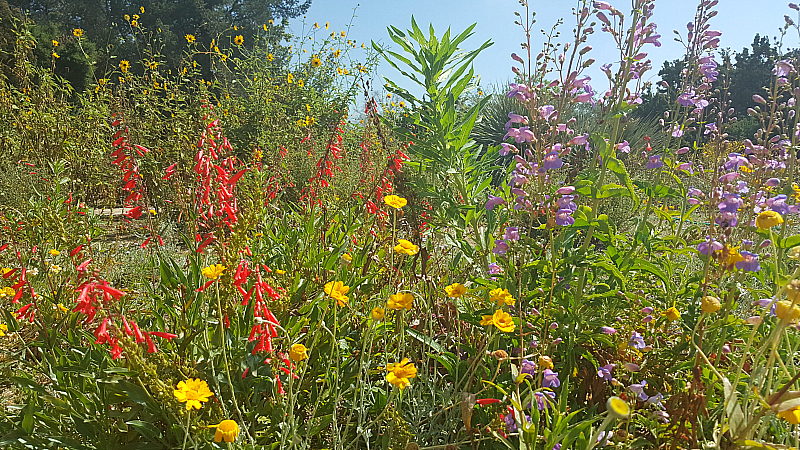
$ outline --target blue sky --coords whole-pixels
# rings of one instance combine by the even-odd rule
[[[431,22],[439,36],[450,26],[453,33],[461,31],[473,23],[477,23],[473,36],[463,43],[465,48],[472,49],[490,38],[495,44],[480,54],[474,65],[476,72],[482,76],[482,86],[505,82],[511,78],[511,52],[519,52],[524,35],[520,27],[514,25],[514,11],[523,11],[518,0],[365,0],[360,2],[349,0],[313,0],[312,5],[304,18],[292,20],[290,30],[297,35],[303,33],[303,19],[308,27],[318,21],[321,25],[330,22],[331,29],[339,31],[352,24],[347,37],[368,45],[371,39],[397,47],[388,37],[386,27],[391,24],[403,30],[410,28],[411,14],[423,29]],[[784,23],[783,14],[789,14],[797,21],[796,12],[789,9],[785,0],[721,0],[716,8],[720,12],[711,21],[711,28],[723,31],[722,46],[738,51],[750,45],[756,33],[775,37]],[[663,61],[675,59],[683,53],[682,46],[673,40],[673,30],[677,29],[685,36],[685,24],[693,19],[698,1],[692,0],[656,0],[654,19],[662,36],[660,48],[649,46],[649,56],[653,61],[654,69],[645,78],[655,81]],[[560,0],[530,0],[531,10],[537,11],[533,49],[538,51],[543,40],[540,28],[549,29],[559,17],[567,17],[578,1]],[[595,90],[604,90],[603,76],[599,69],[600,64],[615,60],[615,49],[609,35],[597,31],[588,42],[594,47],[590,54],[598,61],[588,73],[592,77]],[[399,82],[402,76],[384,62],[377,72]],[[799,46],[797,32],[787,35],[785,46],[795,48]],[[610,0],[611,4],[626,12],[629,10],[630,0]],[[567,22],[559,28],[565,37],[571,34],[572,22]],[[360,59],[360,49],[353,56]],[[375,85],[381,86],[381,80],[376,80]],[[404,87],[412,87],[407,83],[401,82]]]

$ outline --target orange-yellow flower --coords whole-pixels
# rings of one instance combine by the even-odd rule
[[[375,320],[383,320],[385,316],[385,312],[384,308],[378,307],[374,307],[371,311],[372,318]]]
[[[407,256],[412,256],[418,253],[419,247],[407,240],[403,239],[399,239],[397,244],[394,248],[395,252],[402,254],[409,255]]]
[[[679,311],[673,306],[668,309],[662,313],[669,321],[674,321],[680,319],[681,316]]]
[[[244,41],[244,39],[242,35],[239,35],[234,38],[234,44],[238,45],[242,45]]]
[[[77,28],[73,30],[73,35],[76,37],[82,37],[85,31],[79,28]]]
[[[515,325],[512,318],[509,314],[499,308],[492,316],[487,315],[482,317],[480,324],[485,326],[486,325],[493,325],[503,332],[513,332],[515,328]]]
[[[778,318],[782,320],[788,317],[790,322],[796,322],[800,317],[800,307],[787,300],[782,300],[777,303],[775,309],[775,313]]]
[[[387,365],[387,372],[386,380],[390,383],[402,389],[410,385],[410,379],[415,378],[417,374],[417,370],[413,363],[409,362],[408,358],[404,358],[400,363],[391,363]]]
[[[174,389],[174,395],[179,402],[186,402],[186,410],[191,410],[193,406],[196,409],[201,409],[202,405],[201,401],[206,403],[213,394],[209,389],[208,384],[204,380],[190,378],[189,380],[179,382],[175,391]]]
[[[337,301],[337,304],[341,307],[345,306],[348,302],[348,298],[346,295],[349,291],[350,287],[345,285],[340,280],[335,282],[329,282],[325,284],[324,289],[325,293]]]
[[[211,265],[202,269],[202,274],[207,278],[211,280],[215,280],[219,278],[226,269],[226,267],[220,264],[215,265]]]
[[[390,309],[404,309],[411,310],[413,303],[414,298],[412,294],[408,293],[399,292],[390,296],[386,306]]]
[[[307,353],[308,349],[302,344],[294,344],[291,348],[289,354],[289,358],[293,361],[298,362],[309,358]]]
[[[508,290],[509,289],[503,289],[497,288],[489,291],[491,301],[500,305],[504,304],[509,305],[513,305],[515,302],[515,300]]]
[[[464,295],[467,291],[466,287],[459,283],[455,283],[445,287],[445,291],[448,297],[459,298]]]
[[[794,408],[777,413],[777,417],[783,419],[787,421],[791,424],[800,424],[800,406],[793,407]]]
[[[703,296],[701,303],[701,310],[705,313],[713,313],[719,310],[721,306],[720,300],[716,297],[712,296]]]
[[[407,205],[408,201],[404,198],[395,195],[389,195],[384,198],[384,202],[388,205],[394,208],[399,209]]]
[[[220,423],[216,425],[209,425],[208,428],[216,428],[214,439],[215,442],[223,442],[230,443],[234,442],[240,430],[238,425],[235,421],[231,420],[225,420]]]
[[[784,221],[782,217],[777,211],[768,210],[760,213],[755,220],[756,226],[760,229],[768,229],[778,225],[782,224]]]

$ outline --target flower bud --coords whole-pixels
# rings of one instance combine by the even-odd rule
[[[719,298],[712,296],[705,296],[702,298],[701,309],[704,313],[710,314],[717,311],[721,308],[721,304]]]

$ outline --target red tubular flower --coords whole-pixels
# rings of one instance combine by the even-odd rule
[[[17,310],[14,314],[17,320],[22,321],[27,318],[31,324],[33,323],[35,315],[36,310],[33,301]]]
[[[153,331],[154,332],[149,332],[148,334],[166,339],[171,342],[172,339],[178,337],[178,335],[170,333]]]
[[[100,326],[95,330],[94,335],[96,338],[95,344],[102,344],[106,342],[109,337],[107,327],[109,319],[110,318],[106,317],[102,321]]]
[[[144,337],[146,341],[148,349],[148,353],[153,353],[157,352],[157,349],[149,334],[148,333],[144,333]]]
[[[279,377],[276,374],[275,380],[276,378],[276,383],[278,387],[278,391],[279,395],[285,395],[285,393],[286,393],[284,389],[281,381]]]
[[[112,346],[111,345],[110,353],[112,357],[113,361],[117,359],[121,356],[122,352],[122,348],[118,346],[118,341],[119,340],[115,339],[112,341],[110,341]]]
[[[255,340],[255,338],[256,334],[261,334],[261,325],[259,324],[254,324],[248,337],[248,341],[251,342]]]
[[[122,319],[124,327],[124,331],[127,336],[133,336],[133,332],[130,327],[128,322],[124,316],[122,316]]]
[[[196,289],[196,292],[202,292],[216,281],[218,281],[214,279],[207,281],[204,285]]]
[[[134,335],[136,338],[136,342],[139,343],[143,343],[145,342],[145,338],[143,334],[140,330],[136,322],[132,321],[131,322],[133,329]]]
[[[143,212],[141,204],[140,206],[137,206],[125,213],[125,216],[131,219],[139,219]]]
[[[109,285],[105,282],[101,282],[96,285],[96,287],[104,291],[108,294],[115,299],[118,299],[126,294],[122,291],[117,289]]]
[[[77,271],[80,272],[84,271],[92,261],[92,259],[91,258],[78,265],[76,268]]]

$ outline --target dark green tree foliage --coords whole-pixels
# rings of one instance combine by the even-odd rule
[[[27,15],[35,24],[33,32],[38,42],[46,43],[56,39],[61,45],[56,49],[45,44],[36,50],[39,64],[50,66],[52,50],[56,50],[62,58],[55,59],[56,73],[68,79],[77,90],[82,90],[92,76],[100,76],[123,59],[134,61],[143,58],[133,20],[139,28],[158,33],[154,35],[161,46],[161,61],[171,67],[178,67],[186,44],[185,35],[193,34],[201,45],[208,47],[214,39],[219,43],[221,35],[234,26],[238,29],[233,33],[244,35],[245,45],[251,46],[256,42],[255,35],[267,24],[269,41],[260,40],[260,45],[270,47],[285,38],[284,29],[289,19],[304,14],[310,6],[311,0],[0,0],[0,4],[7,2],[11,8]],[[72,32],[77,28],[84,30],[80,49]],[[222,42],[227,45],[231,37],[225,35]]]
[[[719,66],[720,77],[713,87],[722,89],[727,82],[728,88],[727,93],[728,107],[733,108],[738,121],[731,124],[729,131],[730,138],[737,139],[752,138],[759,125],[755,120],[748,117],[747,109],[756,105],[752,98],[754,94],[765,95],[764,86],[770,86],[772,82],[772,71],[775,61],[796,53],[798,50],[788,50],[780,57],[778,47],[771,45],[768,37],[756,34],[750,48],[744,48],[739,52],[728,53],[724,51]],[[659,73],[661,80],[656,86],[649,86],[643,95],[643,103],[635,114],[640,117],[663,117],[663,113],[673,105],[680,93],[680,75],[685,63],[682,59],[665,62]]]

